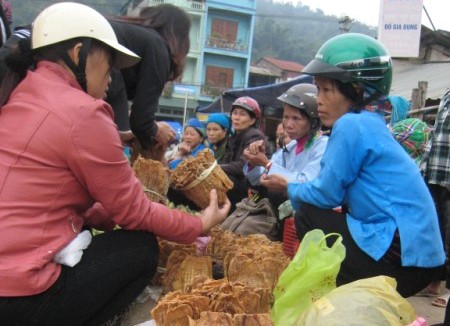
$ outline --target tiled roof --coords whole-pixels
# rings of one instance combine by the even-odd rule
[[[282,70],[287,71],[300,72],[303,70],[304,66],[296,62],[288,61],[277,59],[270,57],[263,57],[263,58],[259,60],[265,60],[274,65],[278,67]]]
[[[274,72],[266,68],[255,66],[250,66],[250,73],[255,74],[261,75],[272,76],[281,77],[281,75]]]

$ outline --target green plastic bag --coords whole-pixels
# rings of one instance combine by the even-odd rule
[[[396,291],[396,282],[394,278],[383,276],[377,276],[356,281],[343,285],[331,291],[313,304],[304,312],[295,325],[298,326],[320,326],[324,325],[343,326],[398,326],[409,325],[415,320],[416,316],[413,306]]]
[[[315,229],[307,233],[302,240],[300,247],[292,261],[280,276],[273,293],[275,299],[271,315],[272,320],[276,326],[287,326],[294,325],[299,318],[308,308],[311,304],[336,287],[336,277],[339,271],[341,263],[345,257],[345,248],[342,242],[342,236],[336,233],[332,233],[325,235],[322,230]],[[337,239],[331,248],[327,246],[326,239],[331,236],[337,236]]]

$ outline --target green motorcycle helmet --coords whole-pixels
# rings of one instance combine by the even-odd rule
[[[330,39],[321,46],[313,60],[303,69],[302,73],[314,76],[318,76],[338,80],[344,83],[358,82],[370,86],[383,95],[388,95],[390,91],[392,80],[392,63],[391,58],[387,50],[380,42],[373,38],[363,34],[355,33],[346,33],[334,37]]]

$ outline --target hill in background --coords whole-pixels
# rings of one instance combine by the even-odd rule
[[[324,14],[322,10],[312,11],[308,6],[278,3],[271,0],[257,0],[257,4],[252,53],[252,62],[266,56],[275,57],[283,60],[294,61],[305,65],[312,59],[320,46],[328,39],[343,32],[339,23],[342,17],[330,16]],[[40,0],[9,0],[12,6],[14,26],[21,26],[29,24],[41,10],[53,3],[62,1]],[[104,14],[117,15],[128,2],[127,0],[85,0],[76,2],[83,3],[91,6]],[[372,36],[376,36],[376,28],[365,25],[355,21],[350,24],[350,32],[358,32]]]

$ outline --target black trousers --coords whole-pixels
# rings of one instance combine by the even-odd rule
[[[230,200],[231,206],[229,213],[230,215],[236,208],[236,204],[238,203],[245,198],[249,196],[248,195],[249,186],[245,178],[239,179],[237,176],[228,174],[229,179],[233,182],[234,185],[233,188],[228,191],[227,194],[228,199]]]
[[[24,297],[0,297],[0,325],[94,325],[98,326],[124,311],[146,287],[156,271],[158,260],[158,244],[155,236],[147,232],[118,230],[94,236],[90,245],[83,253],[81,261],[73,267],[62,266],[62,273],[56,282],[46,291],[40,294]]]
[[[389,276],[395,278],[397,282],[397,291],[404,297],[412,296],[427,286],[439,271],[439,267],[435,268],[403,267],[396,263],[391,262],[382,257],[378,262],[372,258],[359,248],[353,239],[348,229],[345,214],[336,212],[332,210],[322,209],[316,207],[308,204],[302,204],[301,208],[296,212],[295,219],[295,226],[300,241],[308,231],[315,229],[321,229],[326,234],[334,232],[341,234],[346,248],[346,256],[341,266],[337,279],[337,285],[343,285],[360,279],[383,275]],[[327,240],[330,247],[335,238]]]
[[[450,195],[448,190],[444,187],[437,185],[432,184],[428,184],[428,187],[434,201],[439,221],[440,228],[442,239],[444,246],[447,258],[446,265],[436,279],[437,280],[442,280],[446,281],[446,288],[450,288],[450,249],[449,251],[450,243]]]

